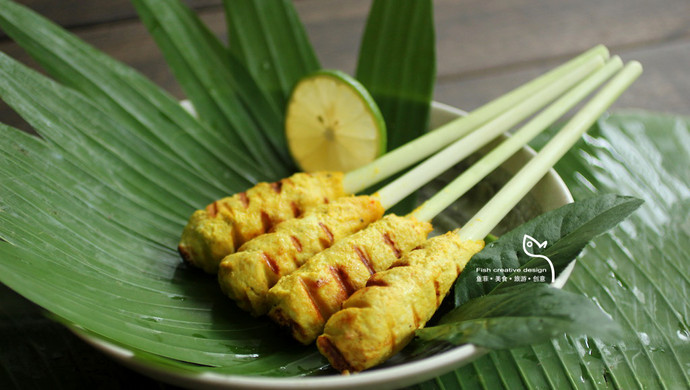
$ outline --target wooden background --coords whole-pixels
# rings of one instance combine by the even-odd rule
[[[645,74],[616,102],[615,108],[638,108],[690,116],[690,0],[435,0],[435,10],[437,27],[438,73],[436,100],[466,109],[472,109],[596,44],[603,43],[625,60],[638,59],[645,67]],[[140,385],[170,388],[121,367],[93,350],[61,327],[43,318],[38,309],[0,284],[0,389],[7,383],[27,387],[45,383],[46,377],[69,388],[85,387],[118,388]],[[182,94],[165,65],[159,51],[137,19],[133,9],[126,0],[23,0],[20,1],[64,26],[95,46],[136,68],[180,99]],[[323,65],[352,72],[355,65],[359,42],[370,0],[296,0],[296,5]],[[219,36],[225,35],[223,10],[219,0],[188,1]],[[19,48],[0,33],[0,50],[29,64],[33,64]],[[28,127],[0,102],[0,122],[24,128]],[[25,346],[10,342],[16,338],[29,340]],[[30,371],[25,370],[27,363],[36,367]]]
[[[472,109],[522,83],[551,67],[599,43],[607,45],[613,53],[621,55],[624,60],[637,59],[645,66],[645,72],[632,88],[621,97],[614,107],[636,108],[690,115],[690,26],[690,0],[435,0],[438,76],[435,99],[464,109]],[[138,20],[132,7],[127,0],[24,0],[20,1],[64,26],[95,46],[136,68],[178,97],[184,96],[167,69],[160,53]],[[296,5],[323,65],[352,72],[355,66],[359,43],[370,0],[296,0]],[[194,0],[188,1],[219,36],[225,35],[223,10],[219,0]],[[31,64],[22,50],[2,35],[0,39],[0,50]],[[0,121],[25,128],[20,119],[2,104],[0,108]]]

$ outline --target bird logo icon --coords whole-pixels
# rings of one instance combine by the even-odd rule
[[[523,250],[526,255],[533,258],[541,258],[547,261],[550,267],[552,276],[551,283],[555,282],[555,270],[552,261],[546,256],[534,253],[533,250],[535,246],[541,249],[545,248],[547,244],[547,241],[540,242],[534,238],[529,235],[525,234],[523,237]]]

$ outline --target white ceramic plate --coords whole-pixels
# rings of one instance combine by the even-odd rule
[[[421,382],[435,377],[457,368],[484,354],[486,350],[470,345],[460,346],[424,359],[363,372],[358,374],[346,376],[337,375],[308,377],[282,378],[230,375],[221,375],[213,373],[197,374],[186,373],[160,365],[156,365],[137,359],[133,352],[89,335],[74,327],[74,332],[99,350],[125,365],[150,377],[179,386],[207,389],[334,389],[378,389],[396,388]],[[556,172],[552,170],[534,187],[529,196],[533,204],[538,205],[539,213],[550,210],[573,201],[570,192]],[[463,111],[435,102],[432,107],[431,120],[431,128],[435,128],[459,116],[466,115]],[[502,165],[502,169],[512,175],[535,154],[531,149],[525,148]],[[560,289],[570,275],[574,266],[574,261],[564,270],[554,284]]]

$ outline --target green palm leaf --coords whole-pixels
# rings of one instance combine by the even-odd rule
[[[176,158],[183,162],[189,174],[199,176],[222,191],[216,191],[219,197],[224,193],[237,191],[261,178],[249,168],[237,172],[237,167],[248,166],[242,150],[233,143],[224,142],[218,134],[195,120],[179,107],[177,101],[147,79],[129,67],[122,64],[93,48],[56,25],[26,8],[7,0],[0,0],[0,27],[35,58],[50,74],[63,84],[79,91],[95,102],[114,119],[130,129],[130,138],[151,144],[172,158]]]
[[[577,201],[595,194],[617,192],[645,199],[644,205],[619,227],[596,239],[584,252],[565,289],[589,297],[622,326],[627,335],[621,343],[611,344],[584,337],[558,337],[550,343],[504,351],[496,351],[454,372],[417,387],[426,389],[433,388],[492,389],[497,388],[685,388],[690,386],[688,367],[690,363],[690,304],[686,298],[690,285],[690,264],[686,261],[690,256],[690,226],[686,217],[690,201],[690,173],[687,169],[690,149],[690,118],[685,118],[639,112],[626,112],[606,118],[555,167],[566,182]]]
[[[4,56],[0,56],[0,95],[42,135],[39,139],[3,125],[0,129],[0,281],[51,312],[54,319],[134,351],[136,360],[178,373],[228,373],[269,376],[290,376],[324,374],[325,363],[313,347],[302,347],[277,334],[275,327],[266,321],[250,318],[222,296],[213,278],[186,267],[174,250],[181,230],[191,210],[227,193],[242,190],[255,181],[271,175],[236,145],[225,142],[216,130],[185,113],[176,101],[134,71],[86,45],[37,15],[7,0],[0,0],[0,26],[31,53],[61,85]],[[418,386],[422,388],[573,387],[688,387],[690,307],[685,296],[690,287],[688,262],[690,230],[686,217],[690,199],[688,163],[690,119],[632,113],[613,116],[599,123],[600,130],[567,155],[557,168],[578,199],[600,192],[614,192],[643,198],[646,204],[637,215],[587,248],[566,289],[592,298],[622,326],[629,337],[616,346],[591,339],[562,336],[547,344],[492,353],[460,369]],[[163,15],[219,55],[220,48],[188,11],[169,4],[169,14],[149,15],[151,26]],[[200,82],[174,38],[177,30],[167,30],[158,37],[160,46],[170,45],[170,56],[191,81]],[[372,21],[379,17],[390,35],[397,29],[384,15],[417,8],[382,7],[378,1],[367,31],[376,31]],[[375,75],[373,64],[369,78],[372,85],[387,86],[386,74]],[[385,58],[404,46],[396,44],[376,54]],[[263,89],[274,77],[254,75]],[[367,32],[363,46],[374,47],[373,33]],[[145,13],[150,2],[138,1]],[[253,98],[238,98],[244,106]],[[273,106],[276,98],[263,97]],[[242,55],[237,63],[251,60]],[[398,52],[401,64],[406,57]]]
[[[360,50],[356,76],[370,92],[378,104],[386,122],[388,146],[389,151],[423,134],[426,130],[436,72],[434,31],[432,2],[428,0],[419,1],[415,0],[408,1],[375,0],[372,4]]]
[[[296,82],[304,76],[319,69],[320,65],[292,3],[287,0],[268,1],[254,0],[223,0],[228,24],[229,49],[250,71],[264,91],[268,92],[276,104],[283,109],[286,104],[288,96]]]
[[[225,136],[225,142],[236,143],[247,150],[257,165],[262,167],[270,179],[278,179],[288,175],[291,164],[285,145],[282,127],[282,108],[275,105],[263,94],[245,69],[222,45],[194,13],[179,1],[165,1],[134,0],[138,13],[163,52],[172,70],[194,105],[200,117]]]

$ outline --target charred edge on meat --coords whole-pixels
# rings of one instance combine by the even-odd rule
[[[402,256],[402,252],[395,244],[395,243],[390,236],[390,232],[385,232],[383,235],[384,242],[390,247],[394,254],[397,259],[401,258]]]
[[[343,268],[339,266],[337,267],[329,266],[329,269],[333,277],[340,287],[345,294],[345,299],[350,296],[356,291],[356,289],[347,273]]]
[[[218,206],[217,201],[212,202],[214,203],[209,204],[206,208],[206,212],[207,212],[209,217],[213,218],[217,216],[218,212]]]
[[[302,211],[298,204],[296,202],[292,201],[290,205],[293,213],[293,216],[296,218],[300,217],[302,215]]]
[[[247,196],[246,192],[242,192],[237,194],[238,198],[242,204],[245,208],[245,209],[249,207],[250,201],[249,197]]]
[[[320,337],[316,340],[323,354],[326,355],[334,368],[344,373],[347,373],[355,370],[344,357],[334,344],[332,343],[328,337]]]
[[[375,271],[371,263],[371,261],[364,249],[358,246],[354,245],[353,244],[353,249],[356,253],[363,264],[367,269],[371,276],[372,275],[376,272]]]
[[[302,252],[303,248],[299,238],[293,235],[293,236],[290,237],[297,252]]]
[[[323,246],[326,248],[330,248],[328,247],[332,246],[335,241],[334,236],[331,230],[324,223],[320,222],[319,221],[319,225],[326,235],[328,241],[327,241],[326,245]]]
[[[262,252],[262,256],[265,262],[269,268],[274,274],[279,275],[280,270],[278,265],[274,259],[266,252]]]
[[[324,321],[325,315],[328,311],[325,307],[323,307],[317,298],[313,293],[312,288],[319,288],[311,282],[307,281],[300,277],[298,279],[302,287],[306,293],[313,308],[321,321]],[[297,324],[290,320],[292,322],[296,325],[298,329],[296,329],[292,324],[290,325],[295,331],[304,333],[304,330]]]
[[[192,261],[192,257],[191,255],[185,247],[181,245],[178,245],[178,251],[183,260],[188,263],[190,264],[194,263]]]
[[[270,183],[271,187],[274,191],[275,193],[280,194],[282,190],[283,182],[281,181],[276,182]]]
[[[263,232],[269,232],[273,226],[273,222],[271,218],[266,212],[262,210],[260,216],[261,216],[261,220]]]
[[[365,286],[368,287],[378,286],[381,287],[386,287],[390,286],[385,280],[378,278],[374,275],[368,279]]]

